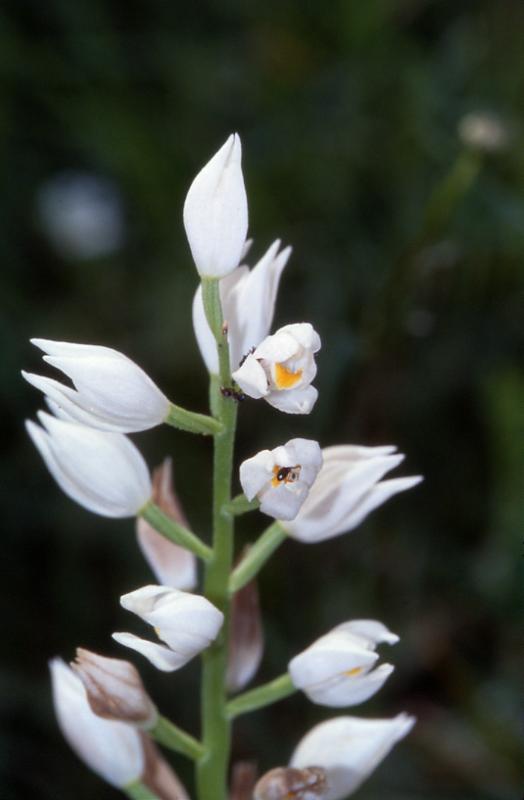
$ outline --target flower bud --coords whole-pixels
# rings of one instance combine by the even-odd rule
[[[74,421],[102,430],[125,433],[142,431],[161,424],[167,418],[171,403],[144,371],[130,359],[116,350],[100,346],[60,342],[42,339],[31,339],[32,343],[46,353],[44,360],[64,373],[74,384],[76,390],[53,379],[38,375],[22,372],[23,377],[47,396],[58,408],[58,415],[67,420]]]
[[[139,451],[127,437],[119,433],[102,432],[79,424],[58,419],[44,412],[39,412],[38,416],[43,428],[30,421],[25,422],[27,430],[52,475],[62,490],[72,499],[94,513],[113,518],[135,516],[151,497],[152,488],[148,469]]]
[[[228,321],[228,342],[230,353],[230,362],[234,367],[238,366],[243,356],[259,344],[269,333],[273,319],[277,292],[281,274],[291,254],[291,248],[287,247],[279,252],[280,241],[276,240],[253,268],[249,270],[246,266],[239,267],[220,281],[220,296],[224,319]],[[201,286],[198,287],[193,304],[193,324],[197,342],[208,371],[213,374],[219,374],[218,354],[216,341],[207,321],[204,309]]]
[[[189,796],[176,774],[153,741],[146,735],[142,734],[142,740],[145,758],[145,766],[143,775],[141,781],[154,795],[159,800],[190,800]]]
[[[326,772],[328,787],[324,800],[343,800],[357,789],[387,755],[396,743],[409,733],[415,722],[415,718],[403,713],[392,719],[362,719],[346,716],[330,719],[314,727],[301,741],[292,755],[291,766],[301,769],[314,762],[322,767]]]
[[[167,646],[148,641],[128,633],[116,633],[112,635],[116,641],[141,653],[157,668],[164,671],[173,671],[182,667],[196,655],[209,646],[218,634],[223,622],[223,614],[204,597],[163,586],[148,585],[121,597],[120,602],[124,608],[136,614],[153,627],[159,637]]]
[[[290,661],[288,668],[293,684],[298,688],[303,690],[310,700],[321,705],[336,707],[355,705],[365,701],[379,690],[393,670],[393,666],[386,663],[373,670],[378,657],[375,651],[376,645],[383,641],[392,644],[398,642],[399,638],[379,622],[372,620],[356,620],[341,624],[316,641],[309,647]]]
[[[226,681],[227,687],[230,692],[239,691],[249,683],[257,672],[263,654],[264,642],[257,583],[255,578],[233,595],[231,602],[229,648]]]
[[[314,355],[321,347],[320,338],[309,323],[298,323],[285,326],[261,342],[252,353],[248,354],[239,368],[231,375],[245,394],[256,399],[262,398],[281,411],[294,414],[308,414],[312,409],[319,393],[311,385],[317,370]]]
[[[196,586],[197,578],[196,558],[191,552],[180,546],[173,543],[160,534],[144,518],[138,517],[136,525],[137,537],[140,548],[160,584],[182,590],[191,590]],[[161,465],[153,471],[152,480],[152,500],[166,515],[184,527],[190,528],[173,487],[173,477],[172,462],[171,458],[166,458]]]
[[[185,200],[183,215],[185,229],[196,268],[202,277],[221,278],[234,270],[238,265],[243,251],[247,233],[248,221],[247,200],[241,166],[241,145],[239,135],[233,134],[197,175],[191,184]]]
[[[377,507],[394,495],[418,484],[423,479],[419,476],[386,480],[381,480],[386,473],[400,464],[405,456],[395,453],[396,448],[391,446],[377,447],[364,447],[349,445],[339,445],[322,449],[323,466],[307,498],[294,519],[282,525],[290,536],[305,543],[313,543],[328,539],[355,528]]]
[[[130,723],[146,729],[153,727],[158,716],[157,710],[145,689],[139,674],[135,667],[129,661],[101,656],[79,647],[76,652],[76,660],[70,665],[82,682],[85,688],[87,700],[93,712],[101,717]]]
[[[295,800],[316,800],[327,797],[328,786],[325,770],[319,767],[311,767],[300,769],[289,767],[281,767],[273,769],[264,775],[256,784],[252,800],[287,800],[291,798]]]
[[[89,705],[82,682],[61,659],[55,658],[50,663],[54,708],[61,731],[71,747],[87,766],[113,786],[120,788],[141,779],[144,767],[144,753],[140,734],[134,727],[123,722],[104,719],[94,714]]]
[[[322,454],[318,443],[312,440],[296,438],[272,450],[263,450],[243,462],[240,467],[240,481],[245,495],[250,502],[256,496],[260,502],[260,511],[281,520],[293,520],[306,499],[310,488],[313,484],[322,465]]]

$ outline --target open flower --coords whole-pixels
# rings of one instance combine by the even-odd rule
[[[125,660],[105,657],[81,648],[77,648],[76,660],[70,665],[84,685],[87,700],[93,712],[99,717],[127,722],[148,730],[154,725],[158,717],[157,709],[145,689],[140,676],[134,665]]]
[[[243,462],[240,467],[240,481],[244,492],[248,500],[252,500],[256,496],[260,502],[260,510],[270,516],[284,520],[293,520],[305,500],[322,464],[322,453],[317,441],[296,438],[272,450],[263,450]]]
[[[23,377],[56,404],[58,416],[103,430],[126,433],[146,430],[164,422],[170,410],[171,403],[143,370],[126,356],[113,349],[101,346],[61,342],[42,339],[31,339],[32,343],[46,353],[44,360],[64,373],[73,382],[75,389],[48,377],[22,372]]]
[[[183,213],[184,225],[194,261],[198,271],[202,277],[220,278],[234,270],[238,265],[244,248],[248,224],[247,200],[241,166],[241,144],[238,134],[232,134],[220,149],[195,177],[186,196]]]
[[[311,385],[317,370],[314,355],[321,347],[320,338],[310,323],[295,323],[283,327],[260,343],[253,352],[249,353],[239,368],[231,375],[245,394],[256,399],[263,398],[274,407],[287,413],[300,414],[309,414],[316,401],[319,392]]]
[[[82,682],[61,659],[55,658],[50,663],[54,708],[61,731],[71,747],[87,766],[113,786],[120,788],[140,779],[144,770],[144,754],[140,734],[134,727],[123,722],[105,719],[96,715],[90,708]]]
[[[243,356],[260,343],[269,333],[273,319],[277,292],[281,274],[290,256],[291,248],[287,247],[279,252],[280,241],[276,240],[251,270],[246,266],[240,266],[220,281],[220,294],[224,320],[227,321],[230,361],[234,368],[238,366]],[[213,374],[218,374],[219,370],[216,340],[208,324],[203,305],[201,285],[198,287],[193,304],[193,324],[197,341],[208,371]]]
[[[223,614],[204,597],[163,586],[149,585],[122,596],[120,602],[125,609],[133,612],[155,628],[156,633],[166,645],[161,645],[141,638],[129,633],[114,633],[113,638],[118,642],[144,655],[154,666],[163,671],[173,671],[179,669],[212,643],[218,634],[223,622]]]
[[[402,462],[404,456],[395,452],[395,446],[371,447],[339,445],[322,449],[323,465],[319,475],[306,501],[292,522],[286,522],[284,526],[289,535],[305,543],[319,542],[351,530],[358,526],[368,514],[391,497],[416,485],[423,479],[419,476],[382,480],[383,476]]]
[[[394,669],[392,665],[384,664],[373,670],[378,657],[375,651],[377,644],[384,642],[395,644],[399,639],[381,623],[373,620],[356,620],[341,624],[316,641],[304,651],[292,659],[288,666],[293,684],[298,688],[303,690],[310,700],[321,705],[336,707],[355,705],[365,701],[379,690]]]
[[[328,789],[323,800],[343,800],[358,788],[388,754],[394,745],[408,734],[415,723],[415,719],[404,712],[391,719],[363,719],[347,716],[330,719],[314,727],[301,741],[294,752],[290,762],[291,767],[303,768],[313,765],[323,768],[327,774]]]
[[[135,516],[151,497],[152,489],[148,468],[140,453],[131,441],[124,434],[104,432],[75,423],[58,419],[44,412],[39,412],[38,416],[44,428],[30,421],[25,422],[27,430],[52,475],[62,490],[71,498],[92,512],[109,517],[122,517]]]

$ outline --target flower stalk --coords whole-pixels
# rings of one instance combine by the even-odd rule
[[[197,760],[203,757],[205,750],[201,743],[185,731],[180,728],[165,717],[159,716],[157,721],[153,728],[148,730],[148,734],[160,744],[175,752],[180,753],[193,760]]]
[[[247,554],[233,572],[229,581],[229,593],[233,594],[247,584],[258,572],[276,550],[283,542],[288,535],[280,523],[276,521],[263,532],[259,538],[249,550]]]
[[[189,411],[181,407],[174,404],[170,404],[168,415],[164,421],[168,424],[188,432],[205,435],[215,435],[222,430],[222,426],[220,422],[210,416]]]
[[[209,561],[212,557],[212,553],[211,549],[189,530],[166,515],[157,505],[152,502],[148,502],[139,512],[139,516],[148,522],[151,526],[165,537],[171,541],[186,548],[205,561]]]
[[[277,678],[261,686],[237,696],[227,704],[227,712],[229,719],[233,719],[243,714],[251,712],[286,698],[297,691],[296,687],[292,683],[290,675],[286,673]]]
[[[132,800],[159,800],[158,795],[154,794],[145,784],[140,781],[136,781],[123,788],[124,793]]]

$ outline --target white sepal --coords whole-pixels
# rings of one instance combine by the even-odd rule
[[[220,149],[195,177],[186,196],[183,213],[184,225],[194,261],[199,274],[203,277],[220,278],[234,270],[238,265],[244,249],[248,224],[247,200],[241,166],[241,144],[238,134],[232,134]]]
[[[376,620],[355,620],[338,626],[291,660],[288,667],[294,685],[303,691],[314,702],[322,705],[334,707],[346,707],[363,702],[379,690],[393,670],[392,665],[384,664],[373,670],[378,657],[374,651],[377,644],[384,641],[393,645],[399,638]]]
[[[278,287],[281,275],[291,253],[291,247],[287,247],[279,252],[280,241],[276,240],[253,268],[249,270],[246,266],[240,266],[220,281],[220,293],[223,315],[228,324],[228,342],[232,367],[237,367],[242,357],[255,347],[268,335],[273,319]],[[219,370],[216,342],[206,319],[202,298],[202,290],[199,286],[193,301],[193,324],[198,345],[208,370],[211,374],[218,374]]]
[[[356,528],[369,513],[395,494],[417,485],[423,479],[419,476],[382,481],[383,476],[402,462],[404,455],[395,453],[396,447],[368,447],[339,445],[323,449],[323,466],[307,499],[294,520],[284,525],[289,535],[305,543],[320,542]]]
[[[319,350],[321,345],[319,336],[309,323],[296,323],[285,326],[272,335],[265,338],[232,374],[233,378],[245,394],[256,399],[262,397],[273,406],[286,413],[299,414],[309,414],[317,398],[317,391],[311,385],[317,370],[314,355]]]
[[[152,488],[148,469],[140,453],[131,441],[124,434],[103,432],[79,424],[58,419],[44,412],[39,412],[38,416],[43,428],[30,421],[25,422],[27,430],[52,475],[62,490],[71,498],[92,512],[109,517],[122,517],[135,516],[151,497]]]
[[[314,482],[322,464],[322,454],[318,443],[312,440],[296,438],[272,450],[263,450],[243,462],[240,467],[240,481],[244,492],[248,500],[252,500],[255,496],[260,500],[260,511],[278,519],[289,520],[293,519],[306,499],[309,490]]]
[[[122,722],[103,719],[93,713],[87,701],[84,687],[81,681],[61,659],[55,658],[50,663],[54,709],[61,731],[71,747],[87,766],[113,786],[121,788],[141,778],[144,768],[144,755],[140,735],[134,727]]]
[[[321,723],[315,727],[301,740],[291,758],[290,765],[301,769],[314,764],[326,770],[329,789],[324,796],[324,800],[343,800],[359,788],[380,763],[388,754],[395,744],[409,733],[415,722],[415,717],[402,713],[391,719],[363,719],[347,716],[338,717]]]
[[[130,359],[117,351],[106,347],[53,341],[42,339],[31,339],[33,343],[46,353],[44,360],[64,373],[74,384],[75,390],[53,379],[38,375],[22,372],[23,377],[63,409],[65,418],[106,431],[127,433],[146,430],[162,423],[168,415],[170,402],[144,371]]]
[[[153,666],[162,671],[169,672],[174,671],[179,669],[187,663],[185,656],[175,652],[168,647],[142,638],[127,632],[115,632],[111,636],[116,642],[133,650],[144,656]]]
[[[127,634],[128,640],[122,641],[123,634],[117,634],[119,643],[128,645],[141,652],[153,662],[163,660],[167,665],[163,667],[156,664],[161,669],[178,669],[211,644],[218,634],[223,622],[223,614],[204,597],[163,586],[149,585],[122,596],[120,600],[122,606],[140,617],[154,628],[158,636],[173,652],[175,657],[168,656],[160,645],[149,643]],[[146,645],[151,645],[146,653]]]

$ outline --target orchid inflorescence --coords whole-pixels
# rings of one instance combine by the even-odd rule
[[[294,322],[271,333],[278,284],[292,250],[276,241],[251,270],[242,263],[249,249],[247,201],[242,172],[240,139],[235,133],[195,177],[184,203],[184,225],[201,282],[193,303],[193,323],[198,344],[210,377],[211,415],[195,413],[172,403],[140,367],[121,353],[106,347],[33,339],[48,364],[66,374],[73,386],[39,375],[23,373],[27,380],[44,393],[48,411],[39,412],[40,425],[28,420],[27,430],[53,477],[66,494],[90,511],[108,517],[135,517],[139,545],[158,582],[126,593],[119,602],[155,630],[151,639],[126,632],[113,633],[115,642],[141,654],[160,671],[177,671],[201,652],[203,658],[201,739],[197,739],[160,714],[131,662],[79,649],[71,668],[58,658],[50,662],[55,710],[64,737],[91,769],[132,798],[189,798],[154,742],[194,760],[196,771],[196,796],[200,800],[306,798],[342,799],[353,793],[415,722],[407,713],[388,719],[332,718],[313,728],[297,745],[286,766],[276,766],[258,780],[253,770],[234,767],[230,791],[227,782],[232,720],[301,690],[313,703],[339,708],[361,704],[378,691],[394,669],[391,664],[378,664],[377,646],[398,643],[398,637],[379,621],[364,619],[344,621],[289,660],[287,672],[266,684],[242,693],[257,671],[264,650],[255,576],[287,536],[311,545],[356,528],[370,512],[395,494],[417,485],[421,477],[384,478],[404,458],[391,446],[336,445],[322,449],[317,442],[299,437],[249,457],[240,465],[239,476],[243,494],[231,498],[234,435],[239,398],[263,399],[281,413],[310,414],[319,395],[313,384],[321,338],[310,323]],[[151,474],[142,456],[125,434],[143,431],[163,423],[214,438],[213,539],[209,545],[192,532],[173,487],[171,463],[168,459]],[[235,516],[258,509],[274,521],[234,564],[233,536]],[[198,558],[204,563],[203,594],[195,594]]]

